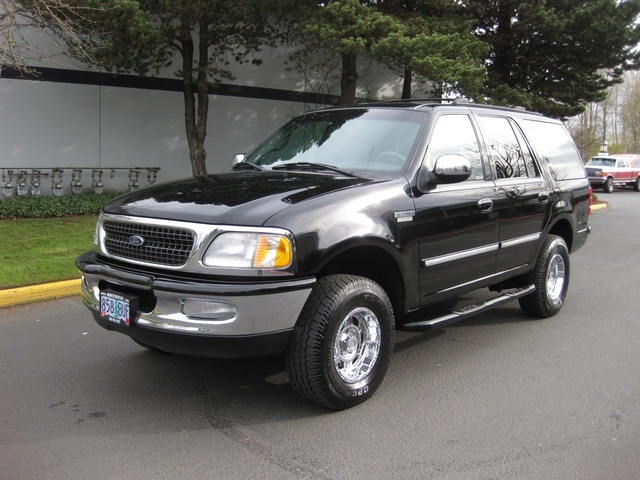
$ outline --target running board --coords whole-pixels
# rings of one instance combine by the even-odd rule
[[[480,303],[464,307],[442,316],[432,319],[404,324],[398,325],[396,329],[407,331],[422,331],[445,326],[452,323],[457,322],[513,301],[514,300],[532,293],[536,290],[534,285],[527,286],[511,290],[489,300],[484,301]]]

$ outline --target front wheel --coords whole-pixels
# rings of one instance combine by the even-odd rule
[[[640,175],[635,181],[633,185],[633,187],[634,191],[639,192],[640,192]]]
[[[372,396],[383,380],[389,365],[392,353],[394,333],[394,317],[390,302],[384,290],[376,283],[366,278],[347,275],[332,275],[319,280],[308,300],[294,329],[286,357],[286,369],[292,386],[300,396],[316,404],[336,410],[346,409],[362,402]]]
[[[569,284],[570,272],[569,252],[566,243],[561,237],[554,235],[549,235],[543,244],[539,254],[534,268],[529,275],[529,281],[535,285],[535,292],[519,299],[520,306],[524,312],[530,315],[542,318],[548,318],[559,312],[565,300]]]

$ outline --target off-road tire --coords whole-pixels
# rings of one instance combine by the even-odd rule
[[[529,274],[528,279],[535,287],[535,292],[519,299],[519,303],[522,310],[529,315],[541,318],[548,318],[559,312],[565,300],[568,288],[570,275],[570,265],[568,248],[563,238],[555,235],[549,235],[545,240],[540,251],[534,268]]]
[[[302,397],[316,404],[335,410],[346,409],[363,402],[372,396],[382,382],[388,368],[393,350],[394,328],[394,317],[391,304],[385,292],[379,285],[367,278],[348,275],[331,275],[318,280],[295,326],[285,357],[286,368],[292,387]]]

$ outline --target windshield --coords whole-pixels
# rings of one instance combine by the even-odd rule
[[[350,110],[334,110],[314,113],[301,116],[288,123],[269,138],[248,157],[244,162],[261,167],[293,168],[298,164],[309,166],[330,166],[341,171],[354,174],[380,174],[384,176],[397,175],[403,171],[416,145],[422,123],[426,117],[424,114],[409,111],[354,109]]]
[[[591,158],[587,164],[589,166],[596,166],[615,167],[616,161],[615,159],[605,158]]]

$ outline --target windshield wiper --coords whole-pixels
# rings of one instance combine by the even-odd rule
[[[323,171],[329,171],[340,174],[345,176],[354,177],[358,178],[355,174],[341,170],[333,166],[325,164],[306,162],[293,162],[284,164],[276,165],[271,168],[274,170],[300,170]]]
[[[241,162],[237,163],[232,166],[232,170],[252,170],[261,171],[265,170],[263,167],[253,164],[245,162]]]

